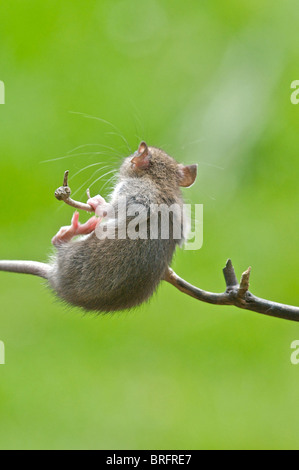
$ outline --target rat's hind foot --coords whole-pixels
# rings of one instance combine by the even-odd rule
[[[52,243],[54,246],[58,246],[69,241],[74,237],[80,235],[85,235],[89,234],[93,232],[100,221],[100,219],[96,217],[92,217],[84,224],[79,224],[79,213],[75,212],[71,222],[71,226],[66,226],[61,228],[54,238],[52,239]]]

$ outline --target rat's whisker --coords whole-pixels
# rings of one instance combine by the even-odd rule
[[[51,159],[40,162],[41,163],[48,163],[62,160],[70,158],[79,156],[96,155],[102,155],[109,156],[111,155],[107,152],[83,152],[79,153],[73,153],[65,155],[61,157]],[[122,157],[121,156],[120,154],[119,156],[115,155],[118,158]]]
[[[112,170],[103,175],[102,175],[93,182],[90,186],[90,188],[93,186],[99,181],[105,177],[109,174],[114,173],[118,172],[117,171],[115,168],[114,170]]]
[[[136,134],[135,134],[133,135],[137,138],[138,142],[142,141],[142,137],[140,135]]]
[[[127,140],[123,135],[116,132],[107,132],[106,135],[114,135],[120,137],[123,141],[127,147],[131,155],[133,153],[131,148]]]
[[[52,158],[47,160],[41,161],[40,164],[49,163],[59,161],[65,159],[70,158],[76,155],[67,155],[60,157],[56,158]]]
[[[117,175],[115,174],[113,174],[112,177],[110,177],[102,187],[101,190],[102,192],[108,185],[109,187],[109,185],[113,180],[117,178]]]
[[[76,177],[78,175],[84,171],[85,171],[90,168],[96,166],[102,165],[106,163],[109,163],[107,162],[96,162],[98,163],[94,163],[85,167],[81,169],[73,175],[72,174],[72,178]],[[111,165],[110,165],[103,167],[100,169],[107,168],[111,167]]]
[[[93,172],[93,173],[90,177],[86,179],[82,185],[72,194],[74,196],[79,193],[82,188],[87,185],[93,179],[95,175],[104,169],[109,168],[109,166],[105,166],[107,167],[102,167]]]
[[[102,155],[106,157],[111,157],[109,156],[111,155],[106,152],[87,152],[89,153],[74,154],[75,156],[79,155],[83,155],[91,157],[94,159],[95,156]],[[119,163],[119,157],[115,156],[115,158],[109,158],[109,160],[107,161],[94,162],[98,164],[105,163],[112,165],[118,165]]]
[[[198,139],[187,143],[182,146],[181,147],[182,150],[184,150],[187,146],[194,145],[198,143],[200,143],[206,140],[205,138],[200,138],[202,139]]]
[[[134,123],[135,133],[138,134],[140,133],[144,136],[142,137],[138,136],[140,135],[135,135],[137,138],[139,142],[145,140],[146,140],[145,137],[146,133],[145,132],[144,122],[142,121],[142,117],[139,112],[139,106],[138,108],[134,102],[135,101],[130,100],[130,104],[132,109],[133,119],[134,117]]]
[[[122,156],[122,153],[118,151],[113,147],[102,144],[91,144],[92,146],[96,146],[95,145],[107,150],[111,151],[116,156]],[[71,150],[66,153],[69,154],[70,154],[76,150],[80,149],[85,147],[85,145],[83,145],[76,147],[77,148]],[[91,153],[97,153],[95,152],[88,152]]]
[[[54,162],[70,158],[78,156],[84,156],[91,155],[91,153],[89,152],[83,152],[85,153],[81,153],[65,155],[61,157],[51,159],[40,162],[41,163],[47,163]],[[97,154],[101,154],[107,156],[107,153],[105,152],[97,152]]]
[[[73,195],[74,196],[79,193],[82,188],[87,186],[88,185],[90,189],[97,181],[99,181],[106,176],[112,172],[116,173],[119,171],[116,169],[114,169],[106,173],[98,178],[90,185],[89,186],[89,182],[93,180],[94,176],[100,171],[101,171],[106,168],[109,168],[109,166],[105,167],[104,167],[97,170],[74,192]]]
[[[76,151],[77,150],[87,147],[95,147],[99,146],[102,147],[102,144],[96,143],[91,143],[87,144],[82,144],[68,151],[67,150],[67,154],[69,154]]]
[[[220,170],[225,170],[225,168],[214,164],[202,161],[199,162],[200,164],[201,165],[209,166]]]
[[[114,169],[111,170],[102,175],[98,178],[97,179],[97,180],[92,183],[92,185],[96,183],[98,181],[104,178],[110,174],[112,173],[114,174],[118,172],[118,170]]]
[[[120,136],[123,138],[127,145],[129,150],[131,151],[128,143],[125,138],[117,127],[110,122],[104,119],[100,118],[96,116],[90,115],[86,113],[79,112],[73,111],[69,111],[71,114],[75,114],[83,116],[84,118],[96,120],[103,123],[108,125],[112,127],[118,134],[116,134]]]
[[[113,128],[117,131],[118,131],[117,127],[115,126],[110,122],[104,119],[100,118],[96,116],[90,115],[86,113],[75,111],[69,111],[69,113],[77,115],[79,115],[85,118],[92,119],[96,120],[111,126]]]
[[[216,198],[208,193],[202,188],[199,190],[206,196],[210,199],[214,201],[216,201]]]

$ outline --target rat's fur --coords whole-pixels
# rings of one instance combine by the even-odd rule
[[[68,303],[82,307],[88,310],[102,311],[106,312],[127,309],[138,305],[147,300],[154,292],[160,282],[164,277],[173,256],[177,244],[183,240],[183,232],[180,240],[172,238],[175,215],[170,220],[170,236],[168,240],[156,239],[116,239],[98,239],[95,233],[81,240],[68,242],[58,247],[49,277],[50,284],[60,297]],[[127,207],[133,204],[143,204],[148,210],[151,204],[165,204],[169,206],[175,203],[183,208],[183,201],[179,184],[181,176],[180,165],[163,151],[153,147],[149,147],[151,158],[149,167],[145,170],[138,170],[131,164],[132,156],[125,159],[119,171],[119,180],[114,191],[111,196],[111,203],[116,209],[119,197],[126,196],[127,202]]]
[[[154,147],[148,147],[143,141],[134,155],[125,159],[120,169],[117,184],[110,197],[110,203],[114,210],[114,216],[102,221],[90,235],[71,241],[59,240],[59,234],[55,239],[59,241],[56,252],[49,264],[26,261],[0,261],[0,270],[21,273],[31,274],[45,278],[59,297],[68,303],[90,311],[109,312],[131,308],[140,304],[150,298],[167,272],[177,245],[184,241],[183,202],[180,186],[188,187],[195,181],[197,165],[185,166],[179,164],[162,150]],[[128,236],[126,230],[130,221],[134,221],[136,204],[142,205],[146,216],[139,220],[139,226],[146,230],[133,239]],[[175,203],[176,209],[169,213],[166,226],[169,230],[169,237],[161,232],[162,218],[156,206],[163,205],[169,208]],[[102,230],[106,226],[108,231],[113,228],[116,221],[115,239],[99,237],[98,229]],[[149,217],[152,221],[153,213],[155,217],[158,238],[151,239]],[[125,210],[119,209],[119,201],[126,197],[126,210],[132,210],[128,218]],[[118,237],[119,232],[125,235]]]

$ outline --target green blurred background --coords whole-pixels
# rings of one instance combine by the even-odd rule
[[[116,126],[134,151],[141,138],[162,148],[183,163],[200,163],[198,184],[185,192],[187,202],[204,203],[204,247],[199,251],[178,251],[173,264],[174,270],[194,284],[211,291],[224,291],[221,269],[231,256],[239,276],[250,264],[253,268],[251,290],[257,295],[298,306],[298,231],[299,227],[298,150],[299,107],[290,103],[290,83],[298,78],[298,6],[296,1],[273,2],[152,0],[78,1],[3,0],[0,7],[0,78],[6,85],[6,104],[0,107],[0,191],[1,205],[0,258],[46,260],[51,251],[50,240],[60,226],[68,224],[73,210],[57,202],[52,193],[61,184],[65,168],[73,175],[86,166],[101,161],[104,168],[90,167],[69,181],[78,198],[85,199],[84,191],[91,182],[119,164],[129,151]],[[228,307],[208,306],[181,294],[170,285],[162,284],[151,302],[131,312],[98,317],[61,306],[38,278],[0,273],[0,338],[6,345],[6,366],[0,366],[0,449],[131,449],[298,448],[298,411],[299,367],[290,363],[290,343],[299,338],[299,325]],[[109,174],[93,185],[93,193],[109,194]],[[115,128],[99,120],[86,118],[84,114],[111,122]]]

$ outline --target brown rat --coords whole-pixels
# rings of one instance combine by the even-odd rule
[[[150,298],[165,275],[172,260],[176,247],[184,241],[183,206],[181,187],[191,186],[196,179],[197,165],[185,166],[178,163],[161,149],[148,147],[143,141],[134,155],[126,158],[120,168],[116,185],[109,198],[108,204],[99,196],[88,201],[100,218],[93,217],[84,225],[79,224],[77,212],[74,216],[71,227],[63,227],[52,241],[57,250],[48,265],[40,263],[0,261],[0,270],[29,273],[45,277],[56,294],[67,303],[97,312],[108,312],[127,309],[138,305]],[[169,236],[163,236],[163,218],[158,208],[165,207],[173,207],[166,222]],[[129,229],[136,216],[136,208],[143,208],[142,216],[138,219],[139,223],[135,224],[135,237],[128,236]],[[158,222],[156,235],[153,239],[151,222],[154,214]],[[86,235],[75,240],[71,239],[76,235]]]

